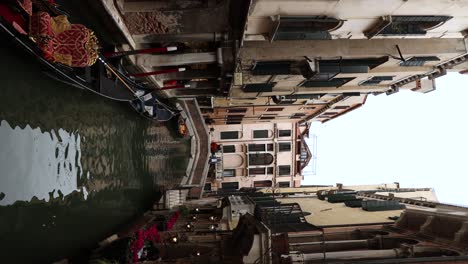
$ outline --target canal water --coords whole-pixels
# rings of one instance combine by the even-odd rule
[[[95,246],[97,242],[108,236],[152,206],[153,202],[160,197],[160,190],[179,184],[185,172],[188,160],[189,142],[175,136],[175,126],[152,123],[136,114],[127,103],[111,101],[88,92],[56,82],[43,74],[39,65],[33,59],[2,40],[0,47],[0,156],[0,263],[49,263],[66,257],[79,255]]]

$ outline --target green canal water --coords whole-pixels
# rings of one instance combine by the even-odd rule
[[[94,247],[96,243],[114,232],[150,207],[154,201],[160,197],[161,188],[179,184],[185,172],[188,160],[189,143],[174,136],[175,132],[170,126],[152,123],[136,114],[127,103],[110,101],[86,91],[59,83],[45,76],[34,59],[2,40],[0,47],[1,62],[0,67],[0,263],[48,263],[67,257],[79,255]]]

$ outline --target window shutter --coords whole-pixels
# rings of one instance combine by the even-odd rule
[[[452,18],[451,16],[392,16],[393,23],[394,22],[444,22]]]
[[[239,132],[235,131],[222,131],[224,132],[220,132],[220,138],[223,139],[238,139],[239,137]]]
[[[372,200],[368,200],[366,201],[362,201],[362,209],[368,211],[377,211],[396,210],[405,209],[405,205],[398,203],[398,201],[389,200],[389,201]]]
[[[393,80],[393,76],[374,76],[376,77],[372,77],[372,78],[361,83],[359,84],[362,85],[375,85],[379,84],[383,81],[389,81]]]
[[[255,75],[290,75],[291,73],[291,67],[292,61],[267,61],[259,62],[261,61],[257,62],[256,62],[252,68],[252,74]]]
[[[400,63],[400,66],[407,67],[413,67],[422,66],[428,61],[440,61],[440,59],[436,56],[415,56],[405,61]]]
[[[234,153],[235,151],[235,146],[233,145],[224,145],[223,148],[223,153]]]
[[[354,79],[354,77],[350,78],[334,78],[328,81],[312,80],[307,80],[303,82],[302,87],[339,87]]]
[[[282,40],[328,40],[332,38],[328,31],[339,27],[342,23],[342,21],[324,16],[299,16],[295,17],[291,16],[277,16],[273,22],[273,31],[271,34],[271,41]]]
[[[274,83],[264,83],[246,84],[243,89],[244,91],[245,92],[272,92],[273,90],[273,88],[276,84],[276,82],[272,82]]]
[[[253,133],[253,137],[256,138],[267,138],[269,137],[268,132],[268,130],[254,130]]]

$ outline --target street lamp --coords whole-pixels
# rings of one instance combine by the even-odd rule
[[[190,223],[187,223],[185,227],[187,231],[193,231],[194,226],[189,222]]]

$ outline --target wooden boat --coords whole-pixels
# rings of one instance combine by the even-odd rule
[[[146,118],[153,121],[159,122],[163,122],[168,121],[172,118],[178,114],[178,111],[172,109],[168,106],[157,99],[153,91],[152,93],[148,93],[139,97],[135,99],[130,102],[131,106],[141,115]]]
[[[88,90],[110,99],[120,101],[131,101],[136,98],[134,93],[138,89],[145,89],[123,74],[98,53],[98,46],[97,39],[91,30],[82,25],[69,23],[66,14],[49,1],[41,0],[9,0],[0,2],[0,32],[16,43],[18,47],[37,58],[44,68],[47,75],[57,80],[79,88]]]

